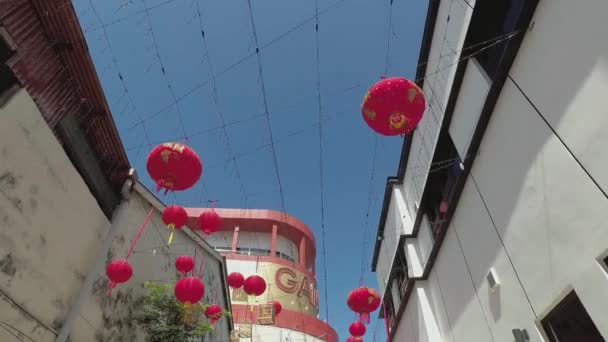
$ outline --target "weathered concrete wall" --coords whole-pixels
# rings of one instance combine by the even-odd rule
[[[27,92],[21,90],[0,108],[0,341],[53,341],[97,254],[110,225],[99,206]],[[82,309],[73,329],[72,341],[142,341],[144,336],[128,319],[130,303],[143,293],[142,283],[149,280],[173,282],[176,278],[173,261],[176,254],[193,252],[196,245],[206,243],[201,240],[196,241],[183,232],[177,232],[170,250],[164,245],[168,235],[157,209],[130,258],[135,273],[130,282],[115,289],[110,297],[105,296],[107,280],[102,269],[93,288],[90,298]],[[126,222],[122,223],[107,259],[124,257],[131,241],[151,207],[151,203],[135,191],[130,201]],[[199,250],[198,255],[204,255],[203,280],[206,286],[205,302],[214,302],[226,308],[229,304],[223,293],[223,264],[217,253]],[[222,319],[216,328],[216,335],[211,340],[228,341],[228,320]]]
[[[92,262],[99,243],[109,227],[109,222],[47,125],[35,104],[26,92],[21,90],[0,109],[0,290],[24,309],[18,309],[5,300],[0,302],[3,322],[8,322],[37,341],[50,341],[55,336],[48,327],[58,329],[70,304],[70,300],[80,287],[89,266]],[[27,311],[41,322],[32,319],[24,320],[23,311]]]

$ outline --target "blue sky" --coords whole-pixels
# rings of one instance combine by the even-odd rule
[[[315,233],[318,247],[317,268],[321,301],[321,318],[325,319],[325,305],[328,305],[329,319],[343,341],[348,335],[347,329],[354,316],[345,303],[346,294],[360,282],[362,255],[365,255],[364,283],[377,288],[375,276],[370,269],[370,261],[386,177],[395,175],[403,140],[399,137],[376,137],[361,119],[360,104],[366,89],[388,70],[387,75],[414,78],[428,1],[396,0],[392,6],[392,28],[389,35],[389,1],[351,0],[319,0],[319,69],[323,112],[324,186],[328,281],[323,280],[323,261],[321,251],[321,192],[320,188],[316,46],[314,1],[278,0],[251,0],[259,44],[265,90],[286,211],[308,224]],[[196,150],[204,164],[203,177],[193,189],[165,197],[163,201],[188,206],[206,206],[206,199],[217,199],[219,207],[243,207],[282,210],[282,205],[265,113],[254,40],[247,1],[157,0],[74,0],[95,65],[131,163],[137,169],[146,185],[153,186],[145,170],[145,158],[152,144],[189,137],[188,144]],[[365,339],[371,342],[375,327],[377,341],[383,340],[383,322],[373,320]],[[390,36],[389,65],[386,61],[387,42]],[[328,289],[329,303],[324,302],[324,288]],[[368,234],[364,234],[365,222],[369,222]]]

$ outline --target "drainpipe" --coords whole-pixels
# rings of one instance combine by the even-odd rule
[[[129,177],[122,186],[121,193],[121,201],[114,211],[111,220],[111,225],[94,261],[93,265],[89,269],[89,271],[77,296],[73,302],[67,314],[60,331],[55,341],[58,342],[66,342],[73,329],[74,323],[76,319],[79,315],[82,307],[90,297],[93,284],[102,271],[106,261],[107,253],[111,246],[113,240],[120,228],[124,226],[127,220],[127,216],[129,200],[130,195],[136,182],[136,174],[134,169],[129,170]]]

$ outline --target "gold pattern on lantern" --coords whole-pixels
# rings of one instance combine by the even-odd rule
[[[376,112],[368,109],[365,109],[364,112],[365,116],[370,120],[375,120],[376,118]]]
[[[408,98],[409,102],[412,102],[418,94],[418,90],[415,88],[409,88],[408,91]]]
[[[167,150],[163,150],[160,154],[161,158],[164,163],[168,163],[169,157],[172,153],[171,151]]]
[[[389,118],[389,123],[391,128],[395,129],[399,129],[406,125],[408,121],[406,117],[406,116],[401,113],[397,112],[394,112]]]

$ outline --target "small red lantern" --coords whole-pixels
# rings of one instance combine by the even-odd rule
[[[276,300],[273,300],[272,303],[274,310],[274,314],[277,315],[282,311],[282,306],[280,302]]]
[[[244,283],[244,277],[241,273],[237,272],[233,272],[228,275],[227,280],[228,286],[234,289],[238,289],[242,287]]]
[[[422,118],[426,104],[425,98],[422,90],[413,82],[404,78],[383,78],[383,79],[372,86],[365,95],[362,105],[362,111],[363,117],[368,126],[378,133],[388,136],[406,134],[414,130]]]
[[[355,321],[357,322],[353,322],[349,327],[349,331],[350,333],[353,337],[357,337],[359,338],[365,335],[366,331],[366,328],[364,324],[359,321]]]
[[[193,270],[194,266],[194,260],[191,256],[187,255],[181,255],[176,258],[175,263],[176,269],[183,275]]]
[[[213,210],[208,210],[201,213],[198,220],[199,222],[199,227],[205,235],[208,235],[219,230],[222,222],[221,217]]]
[[[106,273],[110,281],[108,285],[108,290],[105,295],[109,295],[110,290],[118,284],[126,282],[132,277],[133,271],[131,266],[127,260],[114,260],[108,264],[106,268]]]
[[[209,323],[214,324],[221,318],[223,309],[219,306],[214,304],[209,306],[208,306],[205,311],[205,315],[209,322]]]
[[[253,275],[246,278],[243,286],[244,290],[248,295],[253,296],[260,296],[265,292],[266,288],[266,282],[261,276],[257,275]]]
[[[381,299],[377,291],[371,288],[364,287],[360,287],[350,292],[347,298],[347,304],[349,308],[355,312],[360,314],[360,320],[364,323],[369,324],[370,318],[369,314],[374,311],[379,307]]]
[[[363,341],[362,338],[358,337],[351,336],[347,338],[346,342],[361,342]]]
[[[158,191],[162,188],[173,191],[178,191],[185,190],[193,186],[199,179],[202,173],[202,164],[197,154],[189,147],[183,144],[168,142],[156,146],[150,153],[147,158],[146,166],[151,178],[156,182],[156,190]]]
[[[182,206],[172,205],[165,208],[162,213],[162,219],[169,229],[171,229],[171,233],[168,241],[168,245],[170,245],[173,239],[175,229],[181,229],[185,224],[188,218],[187,212]]]
[[[197,303],[203,298],[205,290],[204,285],[200,279],[195,277],[185,277],[178,280],[174,288],[174,293],[177,300],[185,305],[186,308],[189,308],[191,304]]]

